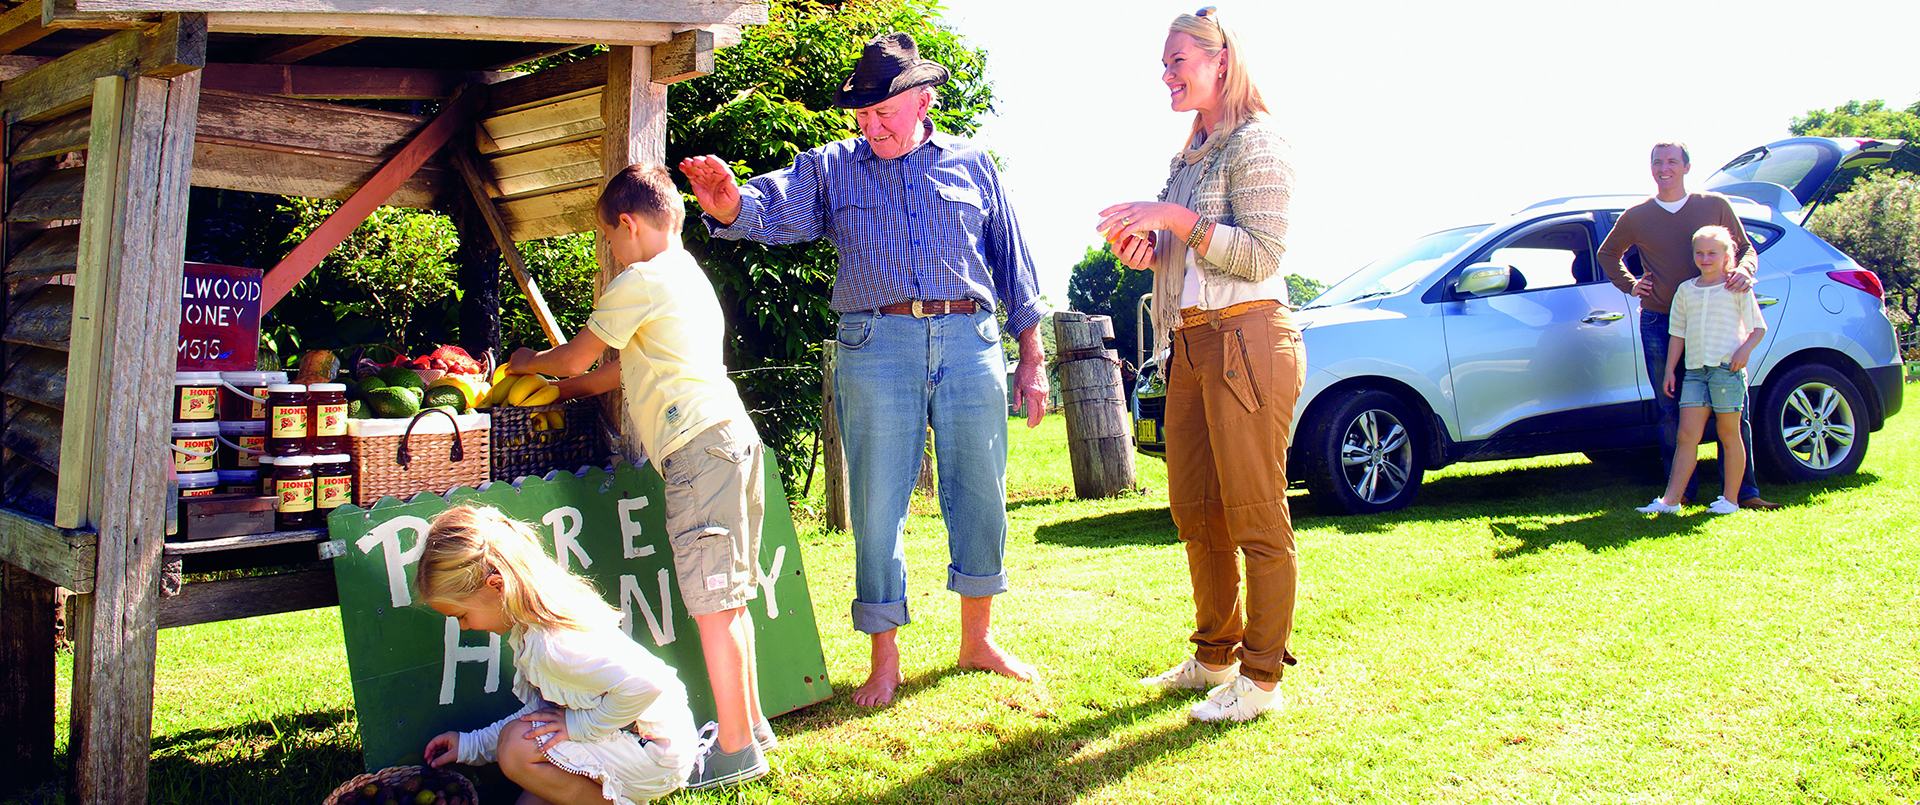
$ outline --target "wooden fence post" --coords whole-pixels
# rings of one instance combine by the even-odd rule
[[[1064,407],[1076,496],[1084,499],[1113,496],[1131,490],[1136,482],[1130,422],[1117,351],[1104,349],[1104,342],[1114,337],[1111,318],[1063,310],[1054,314],[1059,386]]]
[[[837,398],[835,391],[835,340],[822,341],[822,400],[820,458],[824,481],[825,508],[824,522],[828,529],[843,531],[851,531],[849,485],[836,408]]]
[[[916,493],[927,496],[933,496],[937,490],[936,459],[935,454],[934,437],[932,429],[928,427],[923,445],[923,454],[915,489]]]

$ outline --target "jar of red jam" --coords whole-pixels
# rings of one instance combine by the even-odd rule
[[[173,422],[184,422],[215,421],[218,417],[218,397],[221,385],[220,373],[216,372],[176,372],[174,383]]]
[[[316,508],[323,517],[340,506],[353,502],[353,492],[351,458],[348,454],[330,454],[316,457],[314,465],[316,484]]]
[[[347,413],[348,403],[345,396],[345,384],[333,383],[316,383],[308,386],[310,434],[308,453],[316,455],[325,455],[345,452],[347,448]]]
[[[298,384],[279,384],[268,387],[268,415],[267,452],[276,456],[292,456],[309,452],[309,439],[311,407],[306,386]]]
[[[315,512],[315,487],[314,458],[310,456],[284,456],[275,459],[273,477],[276,500],[276,528],[281,531],[298,530],[312,527],[317,518]]]
[[[289,381],[285,372],[221,372],[220,409],[220,419],[224,422],[259,421],[264,422],[267,418],[267,400],[268,388],[273,385],[285,384]]]
[[[177,422],[172,425],[171,448],[175,470],[179,473],[197,473],[214,471],[221,424],[211,421],[199,422]]]

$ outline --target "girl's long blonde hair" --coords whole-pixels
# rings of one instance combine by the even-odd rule
[[[1206,15],[1180,14],[1170,24],[1169,33],[1183,33],[1189,35],[1209,58],[1216,56],[1223,50],[1227,52],[1221,95],[1224,106],[1220,120],[1231,130],[1243,119],[1256,113],[1269,113],[1268,108],[1251,76],[1251,66],[1236,29],[1221,22],[1218,10],[1204,9]],[[1202,133],[1203,125],[1200,113],[1196,112],[1191,133]]]
[[[414,583],[416,598],[423,603],[457,603],[481,592],[493,574],[502,577],[503,609],[513,625],[582,630],[616,624],[622,615],[605,601],[587,580],[566,570],[545,552],[536,533],[526,524],[507,517],[496,508],[464,505],[446,510],[431,520]]]

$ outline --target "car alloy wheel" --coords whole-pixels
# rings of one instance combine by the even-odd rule
[[[1371,389],[1338,393],[1337,402],[1309,413],[1294,449],[1299,452],[1307,486],[1318,508],[1333,514],[1367,514],[1401,509],[1412,503],[1424,472],[1422,425],[1405,403],[1389,392]]]
[[[1823,364],[1802,364],[1769,379],[1765,393],[1749,396],[1760,401],[1753,414],[1755,462],[1769,477],[1790,482],[1816,481],[1856,472],[1867,451],[1870,434],[1869,414],[1864,398],[1846,374]]]
[[[1845,461],[1854,443],[1855,423],[1852,407],[1838,389],[1821,382],[1810,382],[1788,391],[1785,403],[1787,407],[1783,413],[1782,438],[1787,448],[1800,463],[1816,471],[1830,470]]]
[[[1403,491],[1409,479],[1412,462],[1412,448],[1409,431],[1399,419],[1387,411],[1373,409],[1362,412],[1351,421],[1342,440],[1341,462],[1346,480],[1356,497],[1375,505],[1391,500]]]

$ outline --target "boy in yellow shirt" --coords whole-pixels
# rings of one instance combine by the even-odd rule
[[[680,230],[684,215],[681,197],[663,165],[632,165],[610,178],[597,203],[597,230],[624,271],[606,286],[585,328],[571,342],[543,352],[523,348],[513,353],[508,371],[570,378],[586,372],[608,348],[619,349],[618,386],[624,390],[628,415],[645,451],[666,481],[666,518],[676,574],[686,607],[698,626],[719,720],[686,787],[696,789],[746,782],[768,773],[766,754],[778,745],[760,707],[747,601],[756,597],[763,502],[762,445],[721,359],[725,320],[713,289],[693,257],[680,247]],[[602,393],[615,387],[614,367],[603,367],[566,384],[570,396]]]

